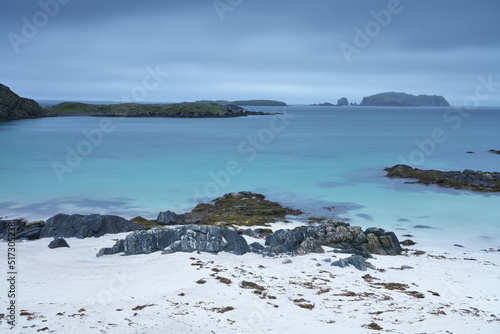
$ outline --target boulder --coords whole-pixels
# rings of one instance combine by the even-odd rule
[[[360,244],[361,250],[369,252],[370,254],[387,255],[397,255],[401,253],[402,249],[396,236],[393,232],[387,232],[382,229],[373,230],[373,228],[370,228],[365,231],[367,242],[361,245]]]
[[[25,230],[17,235],[16,238],[16,239],[20,239],[25,238],[29,240],[34,240],[39,239],[42,228],[43,227],[34,227]]]
[[[353,255],[349,257],[344,259],[340,259],[331,263],[331,266],[335,266],[339,267],[344,268],[350,265],[354,266],[357,269],[361,271],[366,271],[368,268],[376,270],[376,268],[370,263],[365,260],[365,258],[359,255]]]
[[[13,220],[0,220],[0,239],[4,240],[8,239],[10,234],[12,233],[14,234],[14,238],[18,239],[20,233],[25,230],[28,223],[26,220],[22,219],[15,219]]]
[[[242,233],[243,235],[251,237],[257,237],[256,233],[250,228],[243,230]]]
[[[73,215],[59,214],[48,219],[45,225],[40,232],[40,238],[51,237],[73,237],[78,238],[99,237],[108,234],[112,234],[124,232],[128,232],[147,229],[144,227],[133,223],[121,217],[110,215],[101,215],[97,214],[87,215],[81,215],[77,214]]]
[[[58,238],[56,238],[49,243],[48,247],[52,249],[56,248],[67,247],[69,248],[70,247],[64,238],[60,237]]]
[[[416,244],[413,240],[409,239],[407,239],[399,243],[403,246],[412,246]]]
[[[173,225],[182,224],[182,217],[173,212],[168,210],[169,211],[164,212],[160,212],[157,218],[157,223],[161,225]]]
[[[323,253],[324,251],[321,245],[320,241],[317,240],[311,237],[307,237],[304,241],[301,242],[299,247],[296,251],[297,255],[303,255],[311,253]]]
[[[347,223],[334,221],[326,221],[317,226],[300,228],[293,230],[279,230],[272,234],[266,237],[266,248],[261,252],[270,256],[281,254],[301,255],[311,253],[323,253],[322,245],[343,250],[355,254],[360,254],[397,255],[401,253],[402,249],[396,236],[393,232],[387,232],[382,229],[376,228],[370,228],[363,232],[360,226],[351,226]]]
[[[263,254],[262,253],[265,249],[264,245],[261,245],[263,244],[256,242],[254,242],[249,245],[250,251],[250,252],[259,254]]]
[[[196,251],[213,253],[228,252],[239,255],[249,252],[250,248],[245,239],[234,231],[229,229],[216,226],[190,225],[186,225],[173,228],[155,229],[147,231],[137,231],[128,235],[124,242],[124,251],[126,255],[141,254],[146,254],[158,251],[163,251],[167,253],[178,252],[191,252]]]
[[[124,252],[125,250],[125,246],[124,248],[125,240],[123,239],[121,239],[117,241],[114,246],[107,248],[101,248],[97,254],[96,253],[96,257],[100,257],[104,255],[111,255]]]

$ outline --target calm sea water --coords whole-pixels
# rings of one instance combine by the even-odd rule
[[[122,118],[67,117],[26,120],[0,123],[0,216],[46,219],[57,213],[89,213],[116,214],[129,218],[139,215],[154,219],[159,211],[170,210],[180,213],[189,210],[200,201],[234,191],[249,190],[266,194],[270,198],[321,217],[339,216],[364,227],[377,226],[430,239],[475,241],[485,246],[498,246],[500,242],[500,194],[488,194],[407,184],[385,178],[383,168],[399,163],[411,164],[416,167],[449,170],[462,170],[466,168],[489,171],[500,171],[500,156],[486,151],[500,148],[500,108],[481,108],[468,114],[444,108],[315,107],[305,106],[291,106],[286,108],[254,107],[247,109],[284,113],[280,116],[258,116],[222,119]],[[417,229],[415,225],[426,225],[433,229]]]

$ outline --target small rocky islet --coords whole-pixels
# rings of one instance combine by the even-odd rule
[[[427,185],[436,185],[442,187],[485,192],[500,192],[500,172],[491,172],[475,171],[468,169],[461,171],[451,171],[425,170],[416,168],[403,164],[399,164],[392,167],[385,168],[387,178],[417,179],[417,181],[409,181],[404,183],[415,183]]]
[[[323,246],[339,249],[339,252],[353,254],[352,262],[358,262],[372,254],[387,255],[399,255],[402,249],[395,234],[378,228],[363,229],[341,221],[329,220],[292,229],[281,229],[274,232],[269,228],[269,224],[280,221],[286,222],[286,217],[302,215],[302,211],[285,207],[276,202],[267,200],[264,195],[244,191],[227,194],[208,203],[201,203],[190,212],[178,215],[170,211],[160,212],[156,221],[149,221],[138,217],[131,220],[112,215],[71,215],[59,214],[50,218],[45,222],[41,221],[29,223],[23,219],[9,220],[0,220],[0,238],[7,239],[9,234],[8,227],[15,228],[16,239],[33,240],[44,238],[53,238],[62,244],[61,238],[75,237],[80,239],[116,233],[131,232],[125,239],[117,241],[115,245],[100,250],[97,256],[121,253],[126,255],[145,254],[159,251],[166,253],[199,251],[212,253],[227,252],[240,255],[250,252],[272,257],[286,254],[294,256],[312,253],[324,253]],[[255,242],[248,244],[246,237],[255,237]]]

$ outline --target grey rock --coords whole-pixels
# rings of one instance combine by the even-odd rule
[[[290,264],[294,262],[290,259],[286,259],[282,261],[282,264]]]
[[[412,246],[416,244],[413,240],[409,239],[407,239],[399,243],[403,246]]]
[[[160,212],[157,218],[157,223],[161,225],[173,225],[182,224],[182,217],[173,212],[168,210],[164,212]]]
[[[401,268],[401,270],[406,270],[413,269],[415,268],[407,265],[402,265]]]
[[[337,261],[331,263],[331,266],[335,266],[339,267],[344,268],[350,265],[354,266],[357,269],[361,271],[365,271],[369,268],[375,270],[376,268],[370,263],[365,260],[362,256],[358,255],[353,255],[349,257],[344,259],[340,259]]]
[[[321,245],[320,241],[317,240],[311,237],[309,237],[305,239],[305,240],[301,242],[296,252],[298,256],[299,255],[302,255],[312,253],[324,253],[324,251]]]
[[[10,237],[18,238],[18,235],[24,231],[28,223],[26,220],[22,219],[15,219],[11,220],[0,220],[0,239],[5,240],[6,240]],[[15,234],[12,237],[11,233]]]
[[[266,237],[265,243],[266,247],[270,253],[281,254],[290,254],[297,250],[304,239],[304,235],[300,233],[295,233],[298,231],[287,230],[281,229]]]
[[[397,255],[401,253],[402,249],[396,236],[393,232],[387,232],[382,229],[377,229],[374,234],[371,229],[367,229],[365,232],[367,239],[367,243],[362,245],[361,244],[361,249],[366,251],[372,254],[385,255]]]
[[[347,259],[340,259],[331,263],[331,266],[336,266],[342,268],[344,268],[348,266],[348,264],[346,260]]]
[[[326,259],[322,259],[322,261],[327,263],[331,263],[331,258],[324,258]]]
[[[185,225],[173,228],[155,229],[147,231],[137,231],[130,234],[126,237],[124,244],[124,250],[126,255],[141,254],[146,254],[158,251],[163,251],[167,253],[176,252],[190,252],[197,251],[213,253],[223,252],[229,252],[237,255],[241,255],[251,250],[245,239],[234,231],[224,228],[216,226],[190,225]]]
[[[261,244],[262,243],[254,242],[249,245],[250,251],[250,252],[260,254],[264,251],[265,247]]]
[[[42,228],[43,227],[32,227],[34,228],[27,229],[17,235],[16,238],[19,239],[24,238],[28,240],[34,240],[39,239]]]
[[[73,237],[78,238],[99,237],[108,234],[112,234],[124,232],[128,232],[147,229],[144,227],[133,223],[121,217],[110,215],[101,215],[97,214],[87,215],[73,215],[59,214],[48,219],[45,225],[40,232],[40,238],[51,237]]]
[[[117,241],[114,246],[107,248],[101,248],[99,252],[96,255],[96,257],[100,257],[104,255],[111,255],[124,252],[125,250],[125,246],[124,248],[125,240],[123,239],[121,239]]]
[[[347,252],[367,256],[368,254],[391,255],[396,255],[401,253],[402,249],[396,236],[393,232],[387,232],[382,229],[376,228],[370,228],[363,232],[361,227],[351,226],[347,223],[332,221],[326,221],[317,226],[301,228],[294,230],[279,230],[272,234],[266,237],[266,248],[263,253],[274,254],[282,254],[301,255],[311,253],[323,253],[322,246],[342,249]]]
[[[252,237],[256,237],[256,235],[254,231],[250,228],[249,228],[245,230],[244,230],[242,234],[246,236]]]
[[[51,249],[65,247],[70,247],[64,238],[60,237],[58,238],[56,238],[49,243],[48,247]]]

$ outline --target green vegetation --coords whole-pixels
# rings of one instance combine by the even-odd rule
[[[161,227],[157,222],[156,220],[148,220],[140,216],[137,217],[133,218],[132,217],[131,221],[136,224],[142,226],[146,227],[148,229],[159,227]]]
[[[215,200],[213,204],[198,204],[191,212],[203,214],[201,224],[206,225],[219,225],[223,222],[235,226],[260,226],[279,221],[284,220],[287,215],[299,215],[303,213],[299,210],[295,210],[281,206],[279,203],[266,200],[264,195],[247,192],[234,193],[228,194]]]
[[[435,95],[420,95],[416,96],[411,94],[391,92],[387,92],[385,93],[381,93],[366,97],[364,97],[360,105],[363,106],[449,106],[449,104],[444,97]]]
[[[0,84],[0,121],[19,119],[31,118],[40,117],[44,116],[44,111],[37,102],[33,100],[21,97],[16,94],[10,90],[10,88],[4,85]]]
[[[46,111],[54,115],[78,115],[101,116],[136,117],[216,117],[222,117],[241,116],[245,114],[242,109],[229,108],[215,103],[201,103],[197,102],[191,103],[187,102],[175,104],[148,104],[128,103],[104,105],[99,105],[71,102],[65,102],[50,107],[46,107]]]

